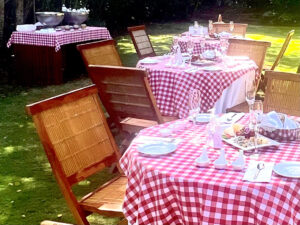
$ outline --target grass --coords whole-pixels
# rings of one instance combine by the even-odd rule
[[[35,130],[34,126],[30,117],[25,114],[24,105],[52,96],[90,84],[90,80],[85,77],[80,79],[69,82],[59,86],[52,86],[36,88],[27,88],[8,86],[0,86],[0,197],[0,224],[37,224],[41,221],[46,219],[74,223],[73,218],[66,205],[62,195],[52,175],[51,170]],[[249,26],[247,36],[255,39],[271,41],[273,46],[267,51],[266,64],[272,64],[276,57],[287,33],[293,27],[259,26]],[[148,27],[152,43],[158,54],[163,54],[169,51],[173,35],[180,33],[186,30],[190,23],[168,23],[166,24],[153,24]],[[300,62],[298,55],[300,48],[300,34],[295,33],[291,43],[284,57],[279,65],[278,70],[287,71],[295,71]],[[128,35],[117,37],[116,39],[122,60],[126,66],[135,66],[137,60],[137,56]],[[102,183],[113,176],[104,170],[104,172],[76,186],[74,190],[80,196],[93,187],[91,184],[93,180]],[[92,223],[103,224],[115,224],[118,220],[105,218],[99,216],[93,215],[88,218]]]

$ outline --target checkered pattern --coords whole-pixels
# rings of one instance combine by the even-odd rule
[[[29,45],[44,46],[55,47],[55,51],[59,51],[62,45],[73,43],[82,42],[91,40],[102,39],[111,39],[110,33],[107,28],[101,27],[88,27],[85,29],[74,30],[68,31],[60,31],[53,33],[48,33],[26,32],[19,32],[17,31],[13,32],[6,46],[9,47],[13,44],[20,44]]]
[[[208,50],[216,50],[220,52],[222,52],[221,45],[219,40],[211,40],[207,39],[209,40],[198,40],[200,41],[194,40],[194,45],[193,54],[196,55],[202,54],[204,52]],[[180,39],[178,42],[179,45],[182,53],[188,52],[187,51],[187,39]],[[227,40],[227,46],[226,44],[225,52],[226,52],[229,45]]]
[[[234,171],[230,165],[226,170],[214,170],[213,163],[220,153],[216,150],[209,148],[208,153],[211,162],[208,168],[200,168],[195,165],[195,159],[199,157],[206,139],[205,135],[206,125],[194,125],[188,122],[188,126],[185,130],[177,132],[176,137],[183,139],[174,153],[156,157],[148,157],[138,153],[137,148],[137,143],[133,142],[120,161],[121,166],[128,178],[128,184],[123,209],[124,213],[130,224],[167,224],[171,225],[182,224],[281,224],[300,224],[300,183],[298,179],[287,178],[279,176],[274,173],[270,183],[254,183],[242,180],[245,171]],[[261,149],[260,160],[267,162],[294,161],[300,161],[300,147],[299,142],[281,143],[280,147],[268,147]],[[158,136],[161,128],[169,126],[171,123],[144,129],[139,135]],[[238,157],[238,151],[229,145],[224,144],[227,159],[230,164]],[[240,122],[245,124],[248,119],[248,114]],[[251,160],[246,156],[246,166]]]
[[[197,89],[201,91],[201,111],[205,112],[213,107],[214,105],[221,96],[223,91],[228,87],[236,80],[251,71],[257,71],[257,66],[252,60],[245,61],[237,61],[233,64],[227,65],[226,62],[218,64],[223,69],[222,71],[214,72],[207,72],[201,69],[196,72],[186,72],[181,68],[170,68],[165,66],[166,61],[161,62],[153,65],[138,63],[138,67],[144,68],[148,71],[148,76],[151,88],[161,113],[166,116],[179,116],[179,118],[185,118],[188,114],[188,94],[190,89]],[[256,79],[258,79],[261,74],[256,73]]]

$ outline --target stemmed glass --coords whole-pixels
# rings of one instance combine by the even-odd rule
[[[209,30],[209,34],[212,34],[213,28],[213,24],[212,20],[209,20],[208,28]]]
[[[187,51],[189,55],[189,65],[191,65],[192,57],[193,50],[194,48],[194,44],[195,44],[191,38],[189,38],[187,42]]]
[[[196,116],[199,114],[201,105],[201,94],[200,90],[195,89],[191,89],[189,92],[189,100],[188,104],[189,108],[189,115],[192,119],[194,124],[196,123]]]
[[[256,88],[255,82],[254,80],[248,81],[250,80],[246,80],[245,83],[245,94],[246,100],[248,104],[250,109],[251,109],[251,105],[253,104],[255,100],[255,96]]]
[[[180,46],[179,45],[179,38],[180,37],[176,36],[174,37],[173,38],[173,47],[172,48],[174,49],[172,49],[175,54]]]
[[[223,55],[227,54],[226,53],[227,46],[227,42],[228,42],[226,38],[222,38],[221,36],[220,41],[220,47]]]
[[[229,26],[230,32],[233,32],[234,30],[234,22],[232,21],[231,20]]]
[[[255,146],[254,154],[256,155],[258,154],[257,149],[257,136],[259,125],[260,124],[262,120],[263,110],[263,104],[261,100],[255,100],[252,106],[253,113],[254,115],[251,121],[251,122],[253,126],[255,135],[254,138],[254,148]]]

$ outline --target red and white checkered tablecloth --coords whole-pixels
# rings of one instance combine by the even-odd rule
[[[22,44],[27,45],[44,46],[55,47],[55,51],[59,51],[62,45],[66,45],[66,44],[82,42],[91,40],[102,39],[111,39],[111,36],[107,28],[103,27],[88,27],[84,29],[73,30],[67,31],[59,31],[52,33],[41,33],[36,31],[34,32],[19,32],[17,31],[13,32],[6,46],[9,47],[13,44]]]
[[[137,143],[133,142],[120,160],[120,164],[129,180],[123,207],[123,211],[130,224],[166,224],[170,225],[183,224],[281,224],[291,224],[296,225],[300,224],[300,183],[299,179],[288,178],[277,175],[273,172],[270,183],[255,183],[242,180],[245,171],[234,171],[230,165],[226,170],[220,170],[214,169],[213,162],[219,157],[219,151],[212,149],[208,149],[208,155],[211,161],[208,168],[202,168],[195,166],[195,159],[200,156],[206,139],[205,134],[206,125],[194,125],[190,122],[188,128],[177,133],[175,137],[183,139],[176,149],[172,154],[153,157],[148,157],[137,152]],[[294,161],[300,161],[300,141],[281,143],[279,147],[267,147],[260,150],[261,154],[259,160],[267,162]],[[230,164],[238,157],[238,150],[224,143],[227,160]],[[159,136],[159,129],[170,124],[164,124],[143,130],[139,135],[148,136]],[[240,123],[246,123],[248,115],[242,119]],[[246,155],[246,168],[250,160]]]
[[[196,55],[202,54],[204,52],[208,50],[216,50],[220,52],[222,52],[221,44],[220,40],[209,38],[204,39],[206,38],[193,37],[189,37],[194,43],[193,54]],[[187,47],[188,37],[184,36],[179,38],[178,39],[178,43],[180,47],[181,52],[185,53],[186,51],[187,53]],[[224,39],[225,42],[223,51],[226,52],[228,48],[229,44],[227,39]],[[171,49],[173,49],[174,39],[173,42]]]
[[[223,60],[223,62],[215,65],[223,69],[220,71],[212,72],[204,71],[198,66],[199,70],[195,72],[185,72],[186,68],[181,68],[167,67],[168,58],[156,64],[144,64],[140,62],[136,66],[147,70],[150,85],[161,113],[166,116],[179,116],[179,118],[185,118],[188,114],[188,94],[190,89],[197,89],[201,91],[201,111],[204,112],[212,108],[217,101],[221,96],[223,91],[233,83],[234,81],[252,71],[257,73],[257,65],[251,60],[235,61],[227,57],[227,60]],[[256,73],[256,78],[259,78],[260,74]]]

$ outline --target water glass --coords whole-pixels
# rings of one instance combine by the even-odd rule
[[[195,124],[196,122],[196,116],[199,114],[201,106],[201,94],[200,90],[195,89],[191,89],[189,92],[189,100],[188,104],[189,108],[189,115],[192,119]]]
[[[233,32],[234,30],[234,22],[232,21],[230,21],[229,28],[230,28],[230,32]]]
[[[263,114],[263,104],[261,100],[255,100],[252,106],[252,111],[253,115],[251,123],[254,129],[255,136],[254,139],[254,145],[255,147],[254,154],[258,154],[257,149],[257,137],[259,124],[261,123]]]
[[[255,82],[254,80],[248,81],[250,80],[246,80],[245,85],[245,97],[250,109],[251,109],[251,105],[254,103],[255,99],[256,87]]]
[[[194,47],[194,43],[195,44],[191,38],[189,38],[187,42],[187,51],[189,55],[189,63],[191,66],[192,56],[193,51]]]
[[[209,34],[212,34],[213,28],[213,24],[212,20],[209,20],[208,28],[209,32]]]

